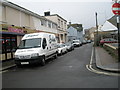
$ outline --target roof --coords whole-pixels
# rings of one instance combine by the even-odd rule
[[[47,15],[50,16],[57,16],[67,22],[67,20],[66,20],[57,14],[53,14],[51,15]],[[48,16],[43,16],[43,17],[47,17]]]
[[[82,24],[70,24],[69,23],[68,28],[71,26],[79,31],[83,31],[83,29]]]
[[[113,31],[117,30],[117,27],[108,21],[106,21],[101,29],[103,31]]]
[[[22,39],[22,40],[27,39],[37,38],[48,37],[50,35],[55,35],[53,34],[52,34],[44,32],[38,32],[40,33],[35,33],[25,34],[23,38]]]
[[[50,20],[43,17],[38,14],[31,11],[18,5],[6,0],[3,0],[2,3],[2,5],[5,5],[15,9],[19,10],[23,12],[31,15],[37,17],[37,18],[46,20],[51,22],[57,25],[56,23]]]
[[[115,15],[108,20],[106,21],[108,21],[112,24],[117,27],[117,18],[116,20],[117,16],[118,15]]]

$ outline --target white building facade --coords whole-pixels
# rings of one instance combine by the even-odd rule
[[[14,52],[11,50],[18,46],[21,40],[22,36],[28,33],[41,32],[45,32],[55,34],[57,38],[58,33],[57,30],[57,23],[54,22],[39,15],[31,11],[26,9],[11,2],[2,0],[2,4],[0,4],[0,29],[1,27],[0,32],[0,37],[2,45],[2,50],[0,50],[1,54],[0,55],[0,60],[6,60],[13,59],[14,57]]]
[[[57,34],[57,25],[56,23],[49,20],[35,13],[24,8],[10,2],[3,1],[2,4],[2,20],[0,20],[0,22],[7,24],[18,26],[23,27],[29,28],[34,30],[38,30],[52,33]]]
[[[44,16],[44,17],[58,24],[56,25],[58,26],[57,29],[58,37],[58,41],[59,43],[63,43],[67,41],[67,21],[57,14],[51,15],[50,16],[50,12],[46,12],[49,14]]]

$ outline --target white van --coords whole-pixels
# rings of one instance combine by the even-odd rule
[[[15,53],[15,62],[17,66],[19,66],[23,64],[26,64],[39,63],[42,65],[45,65],[45,60],[47,60],[49,58],[53,57],[57,58],[57,54],[58,50],[57,47],[57,43],[55,35],[53,34],[46,33],[40,32],[41,33],[36,33],[28,34],[24,35],[21,41],[19,46],[18,47],[18,48]]]

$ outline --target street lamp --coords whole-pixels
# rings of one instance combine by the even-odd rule
[[[98,23],[97,16],[97,12],[95,12],[96,22],[96,24],[97,36],[96,40],[97,39],[96,45],[99,46],[98,35]]]
[[[119,3],[114,3],[112,6],[112,10],[115,15],[117,15],[117,19],[116,17],[117,20],[117,24],[118,32],[118,59],[120,63],[120,8],[119,10],[120,6],[120,3],[118,2]]]

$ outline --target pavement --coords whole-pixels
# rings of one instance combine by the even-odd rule
[[[120,72],[120,67],[119,69],[120,63],[120,62],[117,61],[119,60],[117,60],[111,56],[108,52],[101,47],[95,47],[95,52],[96,64],[97,68],[104,70],[115,72]]]
[[[16,66],[16,63],[15,65],[14,60],[7,60],[2,62],[1,60],[0,65],[0,71],[5,70],[14,66]]]

